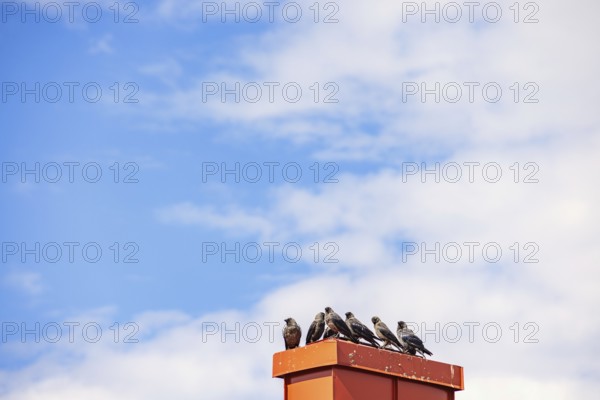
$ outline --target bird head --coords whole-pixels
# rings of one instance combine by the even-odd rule
[[[398,328],[401,329],[405,329],[407,326],[405,322],[403,321],[398,321]]]
[[[323,320],[325,316],[325,313],[324,312],[320,312],[316,314],[315,319],[318,320]]]
[[[330,307],[325,307],[325,312],[328,313],[333,312],[332,308]]]
[[[293,324],[295,322],[293,318],[289,317],[291,318],[287,318],[283,321],[286,322],[287,325]]]
[[[347,318],[354,318],[354,316],[352,312],[346,312],[345,314]]]
[[[376,324],[381,321],[379,317],[377,316],[373,316],[371,320],[373,324]]]

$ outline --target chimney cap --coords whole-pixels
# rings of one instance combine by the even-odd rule
[[[455,391],[464,389],[464,382],[463,367],[403,354],[392,351],[335,339],[327,339],[290,350],[280,352],[273,354],[273,377],[284,378],[288,375],[323,367],[344,367],[384,375],[397,377],[403,379],[449,388]]]

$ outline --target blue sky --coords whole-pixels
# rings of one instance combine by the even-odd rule
[[[593,1],[522,3],[517,23],[510,2],[500,2],[503,18],[492,24],[477,9],[475,22],[420,21],[419,15],[403,15],[407,2],[322,2],[317,23],[311,2],[282,2],[280,7],[301,7],[303,16],[293,24],[276,12],[273,24],[264,16],[257,24],[202,14],[221,2],[163,0],[119,5],[118,23],[114,23],[113,2],[101,2],[102,18],[94,24],[81,17],[82,2],[70,23],[67,7],[56,24],[24,14],[20,3],[3,2],[0,40],[2,96],[0,106],[2,181],[0,185],[2,259],[0,297],[3,340],[0,344],[0,399],[87,398],[212,398],[281,398],[281,382],[270,378],[270,355],[283,348],[277,325],[275,338],[252,341],[213,336],[204,341],[208,324],[280,323],[291,314],[307,329],[313,315],[328,304],[341,313],[350,309],[365,322],[377,313],[390,325],[401,319],[428,326],[475,323],[500,325],[503,339],[493,343],[479,332],[473,341],[425,336],[437,360],[466,366],[468,390],[457,395],[464,400],[480,397],[490,385],[503,384],[494,397],[558,398],[597,390],[597,321],[589,318],[598,302],[597,286],[598,188],[598,70],[600,59],[592,49],[599,30],[592,17],[599,9]],[[96,323],[104,330],[100,343],[39,340],[8,333],[8,328],[69,322]],[[232,249],[236,244],[251,251],[257,242],[263,253],[257,262],[220,257],[223,244]],[[113,323],[136,323],[136,344],[111,341]],[[437,252],[440,262],[422,252],[402,258],[407,241]],[[240,101],[207,92],[217,87],[235,88],[238,81]],[[231,175],[207,175],[208,168],[233,168],[239,163],[240,183]],[[292,263],[280,253],[284,246],[301,246],[302,256]],[[479,250],[490,244],[503,252],[498,262],[491,262]],[[408,89],[437,87],[439,97],[407,94]],[[433,169],[439,163],[439,176],[406,173],[413,167]],[[40,183],[32,173],[21,177],[23,167],[32,168],[40,167]],[[277,243],[274,262],[268,259],[266,243]],[[464,256],[457,262],[447,262],[454,254],[455,242]],[[96,247],[103,251],[98,262],[86,260]],[[57,243],[63,253],[56,263],[49,262]],[[478,243],[473,262],[464,243]],[[21,244],[30,249],[39,243],[40,263]],[[67,242],[76,242],[73,262],[69,262]],[[22,85],[34,91],[39,81],[39,92],[22,97]],[[547,366],[558,363],[566,367],[561,375]],[[250,182],[258,164],[262,174],[258,182]],[[488,101],[498,86],[502,91],[497,102]],[[51,2],[26,3],[47,10]],[[566,337],[575,342],[569,350],[561,346]],[[63,178],[51,183],[58,164]],[[202,254],[213,245],[219,245],[217,254]],[[98,87],[103,91],[97,102],[90,101]],[[162,380],[167,369],[179,378]],[[139,22],[122,22],[130,12]],[[498,167],[502,174],[497,183],[491,182]],[[458,165],[462,178],[451,182]],[[57,86],[63,97],[52,103]],[[252,101],[256,89],[261,89],[260,101]],[[539,22],[523,23],[526,14]],[[273,166],[273,182],[268,179],[269,165]],[[239,386],[226,384],[234,376]],[[129,381],[118,376],[128,370]]]
[[[97,265],[59,263],[47,266],[21,264],[7,267],[39,273],[48,285],[38,306],[25,305],[10,307],[11,317],[30,315],[35,318],[57,308],[75,312],[108,304],[118,305],[119,316],[123,318],[148,308],[176,308],[195,313],[226,307],[253,300],[265,289],[265,283],[256,279],[256,268],[233,264],[225,267],[201,264],[200,242],[226,240],[221,232],[208,229],[168,227],[157,223],[154,210],[162,206],[185,199],[205,204],[219,204],[211,189],[242,196],[247,204],[257,206],[264,201],[256,185],[202,185],[202,162],[229,162],[301,160],[307,169],[311,159],[306,149],[282,150],[282,146],[251,138],[229,140],[221,134],[230,124],[199,121],[175,132],[147,131],[143,125],[154,122],[148,114],[137,115],[145,93],[165,90],[160,77],[145,77],[140,66],[173,57],[188,50],[190,60],[181,61],[192,80],[212,70],[205,61],[227,56],[227,49],[240,35],[263,31],[255,24],[238,29],[238,25],[211,24],[194,26],[193,32],[180,32],[177,27],[167,25],[157,29],[142,18],[138,24],[97,23],[74,27],[66,25],[8,23],[2,27],[12,36],[22,38],[23,42],[6,42],[2,51],[16,61],[2,65],[5,82],[26,82],[33,88],[35,82],[60,82],[65,96],[56,104],[36,104],[33,95],[24,104],[19,100],[3,104],[4,127],[7,143],[3,146],[7,162],[41,163],[58,162],[64,175],[62,182],[55,184],[42,182],[26,194],[18,194],[19,181],[15,179],[2,186],[6,194],[20,199],[4,197],[11,206],[23,201],[17,212],[6,210],[5,220],[9,221],[5,241],[38,241],[42,243],[71,241],[102,242],[104,250],[114,242],[134,242],[139,245],[138,264],[115,264],[108,256]],[[140,103],[89,104],[75,88],[75,102],[68,103],[68,87],[61,82],[98,82],[106,98],[113,99],[112,83],[118,81],[123,92],[125,82],[134,82],[140,89],[139,95],[134,95]],[[64,162],[97,162],[102,166],[103,178],[97,183],[89,183],[81,178],[81,167],[75,166],[75,183],[66,183],[68,170]],[[125,163],[135,163],[137,183],[114,183],[114,162],[120,162],[121,179],[134,170],[133,166],[125,171]],[[94,43],[107,35],[119,42],[119,47],[93,54]],[[233,291],[225,299],[217,294],[227,285],[244,286],[237,297]],[[178,84],[185,88],[187,79],[184,75]],[[26,38],[32,42],[23,52]],[[17,221],[32,221],[26,227]],[[73,294],[79,299],[74,305]]]

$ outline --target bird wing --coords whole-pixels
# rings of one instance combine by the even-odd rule
[[[350,338],[354,338],[354,335],[344,320],[338,316],[338,318],[334,318],[333,321],[338,332],[339,332],[345,336]]]
[[[420,338],[413,334],[404,334],[402,339],[410,345],[416,347],[420,349],[424,348],[424,344]]]
[[[346,323],[340,318],[335,319],[334,317],[333,322],[338,332],[339,332],[345,335],[345,336],[352,337],[354,336],[350,330],[350,329]]]
[[[310,326],[307,333],[306,338],[306,344],[307,344],[313,341],[312,338],[313,334],[314,334],[316,329],[317,321],[313,321]]]
[[[380,331],[385,338],[400,348],[402,348],[403,347],[394,333],[390,331],[388,327],[386,326],[382,326],[384,327],[380,327]]]
[[[403,334],[403,339],[408,345],[421,351],[431,356],[434,354],[426,348],[425,348],[424,344],[421,339],[417,336],[413,334],[405,334],[404,336]]]
[[[359,336],[363,338],[378,339],[372,331],[367,327],[359,321],[354,320],[350,322],[353,331]]]
[[[397,339],[390,330],[384,327],[382,327],[381,326],[380,331],[385,338],[393,342],[397,341]]]
[[[325,324],[324,321],[314,321],[316,322],[316,326],[314,334],[316,338],[315,339],[315,340],[319,340],[323,334],[325,328]]]

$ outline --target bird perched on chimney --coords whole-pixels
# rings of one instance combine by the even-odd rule
[[[330,329],[337,333],[341,333],[342,334],[353,341],[353,342],[358,343],[358,339],[354,335],[350,329],[338,314],[333,311],[331,307],[325,307],[325,322]]]
[[[286,325],[283,329],[283,336],[286,350],[293,349],[299,346],[300,340],[301,340],[302,332],[300,327],[293,318],[285,318]]]
[[[384,341],[383,348],[386,348],[388,345],[393,344],[403,353],[403,349],[401,344],[398,340],[394,334],[381,319],[377,316],[373,316],[371,320],[374,325],[375,332],[380,339]]]
[[[325,320],[324,322],[325,314],[322,312],[320,312],[315,315],[314,321],[311,324],[307,333],[306,340],[306,344],[308,344],[320,340],[325,328]]]
[[[417,351],[424,359],[424,353],[430,356],[434,355],[427,349],[426,349],[422,341],[419,337],[415,335],[413,331],[407,327],[407,324],[403,321],[399,321],[397,329],[397,335],[400,342],[405,349],[407,353],[412,355],[416,355]]]
[[[345,322],[351,331],[357,338],[361,338],[372,344],[375,347],[379,348],[377,341],[376,343],[377,338],[373,332],[359,320],[354,316],[352,312],[345,312],[346,318]]]

